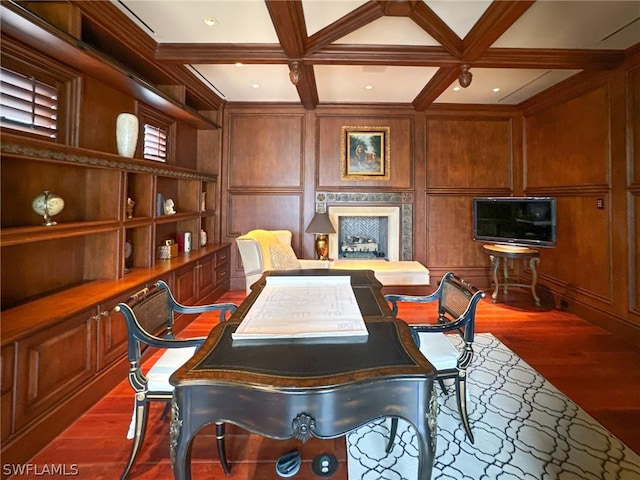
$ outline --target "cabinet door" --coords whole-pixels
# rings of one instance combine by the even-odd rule
[[[95,337],[94,326],[97,309],[95,307],[18,342],[15,417],[15,429],[19,430],[89,381],[95,373]]]
[[[198,291],[197,284],[198,280],[197,275],[197,264],[192,263],[176,271],[175,275],[174,294],[177,301],[187,306],[196,304],[198,297]]]
[[[113,312],[113,308],[119,303],[125,301],[135,292],[133,291],[100,306],[97,324],[97,370],[101,370],[113,363],[126,356],[128,331],[125,320],[121,313]]]
[[[215,253],[199,260],[197,271],[199,283],[199,293],[198,298],[201,300],[215,289],[216,280],[215,261]]]
[[[0,402],[1,408],[0,412],[1,418],[1,432],[0,439],[3,443],[8,438],[12,431],[13,409],[13,389],[15,361],[15,346],[12,343],[1,350],[1,364],[0,368],[2,376],[0,380],[1,388],[1,393]]]

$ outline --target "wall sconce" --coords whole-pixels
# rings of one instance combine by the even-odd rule
[[[471,84],[472,79],[473,75],[470,71],[470,65],[464,65],[462,66],[462,70],[459,75],[458,78],[459,83],[461,87],[466,88]]]
[[[327,213],[320,213],[316,212],[312,220],[306,229],[306,233],[311,233],[315,234],[315,250],[317,259],[322,260],[328,260],[328,234],[337,233],[331,222]]]

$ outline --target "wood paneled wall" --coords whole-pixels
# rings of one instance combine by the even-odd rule
[[[621,69],[604,74],[585,74],[518,107],[436,106],[422,113],[403,106],[326,106],[310,112],[294,106],[230,104],[225,107],[222,170],[222,241],[234,242],[236,236],[255,228],[284,228],[293,231],[293,248],[300,257],[313,258],[313,238],[303,231],[314,213],[316,191],[345,192],[408,192],[413,199],[414,258],[429,267],[434,284],[446,271],[454,270],[485,289],[490,286],[489,259],[472,237],[472,198],[477,196],[546,195],[557,197],[558,221],[558,246],[541,250],[540,282],[553,290],[558,304],[566,302],[568,308],[612,330],[625,331],[634,342],[640,343],[639,288],[636,276],[640,268],[638,251],[640,228],[635,212],[640,208],[639,153],[633,147],[640,137],[637,126],[640,119],[640,64],[636,55]],[[391,176],[388,181],[341,181],[341,128],[345,126],[382,126],[390,128]],[[232,289],[244,288],[243,268],[237,250],[233,248]],[[528,270],[516,272],[526,277]]]

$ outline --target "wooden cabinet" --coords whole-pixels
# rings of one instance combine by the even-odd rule
[[[1,372],[2,453],[7,462],[25,462],[87,408],[125,378],[128,365],[126,361],[127,336],[126,325],[120,314],[112,312],[116,304],[159,279],[166,281],[178,298],[186,304],[212,303],[229,288],[228,273],[229,244],[212,244],[175,259],[159,262],[149,269],[138,268],[117,281],[101,280],[73,287],[6,310],[2,315],[3,334],[1,356]],[[174,328],[178,333],[186,324],[187,318],[179,318]]]
[[[10,48],[13,67],[22,63],[43,67],[54,64],[67,75],[59,122],[64,125],[56,141],[4,128],[0,135],[0,178],[1,348],[0,389],[2,457],[4,463],[24,463],[126,376],[126,327],[120,315],[112,313],[114,305],[160,278],[168,282],[184,303],[214,302],[228,287],[223,259],[229,257],[229,246],[216,243],[219,238],[218,189],[215,160],[199,150],[199,139],[209,146],[219,126],[208,118],[214,112],[206,107],[207,117],[137,76],[81,40],[60,31],[20,7],[2,3],[2,45]],[[165,162],[121,157],[115,153],[115,120],[121,111],[152,111],[159,112],[172,126],[175,156]],[[64,210],[53,218],[58,224],[47,227],[32,208],[33,199],[47,190],[64,199]],[[158,247],[186,232],[192,232],[192,250],[169,260],[157,259]],[[175,213],[168,216],[158,198],[174,200]],[[207,231],[208,244],[200,243],[200,230]]]

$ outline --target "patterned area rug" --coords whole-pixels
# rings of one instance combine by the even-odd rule
[[[469,400],[470,420],[476,444],[468,443],[458,415],[453,387],[446,396],[437,388],[439,395],[438,432],[435,464],[432,480],[640,480],[640,457],[615,437],[493,336],[489,334],[477,334],[474,358],[469,378]],[[389,435],[390,419],[381,419],[355,430],[347,436],[349,480],[416,480],[418,453],[414,429],[407,422],[400,420],[394,448],[388,456],[384,451]]]

